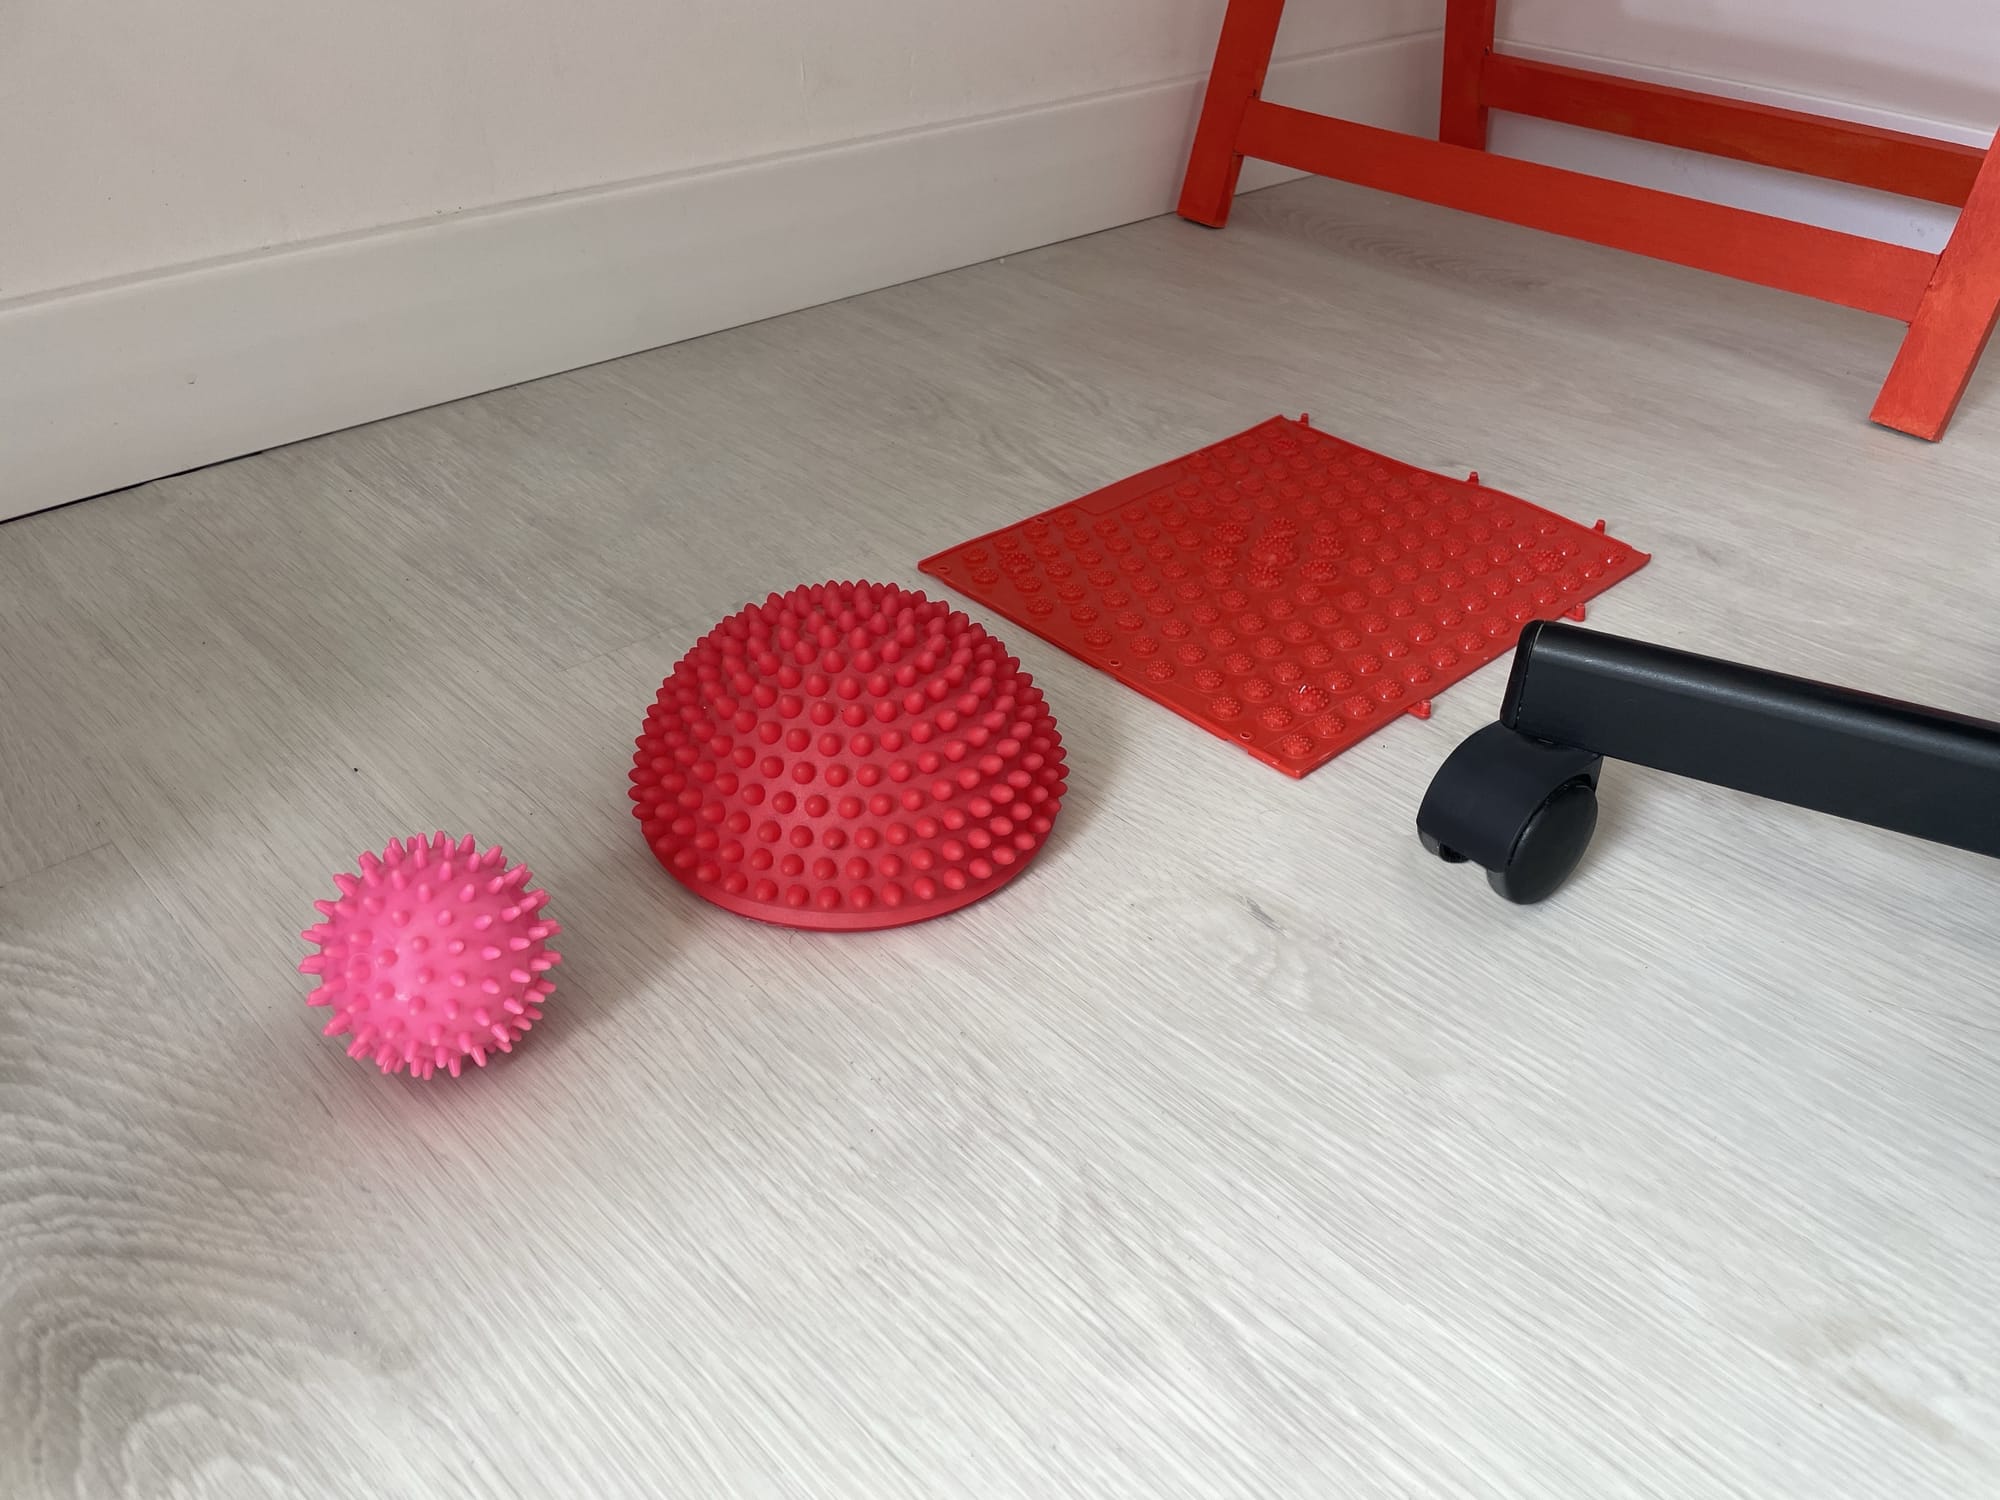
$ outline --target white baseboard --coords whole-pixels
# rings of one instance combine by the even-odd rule
[[[1578,129],[1536,119],[1495,114],[1489,143],[1496,152],[1933,251],[1941,250],[1956,219],[1956,209],[1736,161]],[[1991,131],[1791,91],[1503,40],[1500,50],[1539,61],[1618,74],[1668,86],[1719,94],[1984,148],[1991,141]]]
[[[1202,82],[1184,80],[807,152],[595,189],[0,304],[0,518],[1169,211],[1174,204]],[[1433,32],[1288,61],[1273,67],[1274,97],[1398,128],[1433,130],[1440,38]],[[1298,175],[1253,165],[1246,188]]]

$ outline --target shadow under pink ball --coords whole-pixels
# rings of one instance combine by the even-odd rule
[[[427,1080],[440,1068],[458,1076],[467,1057],[483,1068],[491,1051],[507,1052],[543,1013],[539,1004],[555,987],[545,976],[561,957],[546,944],[561,928],[543,914],[548,892],[528,888],[532,878],[524,864],[508,869],[500,846],[478,852],[472,835],[455,842],[442,832],[391,841],[380,857],[365,851],[359,858],[359,875],[335,873],[338,899],[313,903],[323,919],[300,934],[322,951],[301,961],[299,971],[320,978],[307,1004],[335,1008],[323,1035],[354,1034],[347,1055],[374,1061],[386,1074],[403,1071]]]

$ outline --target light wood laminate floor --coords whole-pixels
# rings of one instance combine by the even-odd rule
[[[1253,195],[1222,234],[1162,219],[227,464],[0,527],[0,1496],[769,1497],[1164,1500],[1989,1500],[2000,1491],[2000,864],[1620,766],[1608,772],[1596,847],[1556,901],[1521,911],[1419,851],[1411,818],[1436,764],[1498,707],[1495,665],[1296,784],[1004,624],[1062,720],[1073,795],[1038,865],[995,899],[936,923],[865,938],[788,934],[702,906],[651,863],[623,797],[631,740],[658,681],[703,626],[770,588],[841,575],[917,581],[917,557],[1284,411],[1406,460],[1483,477],[1653,551],[1653,565],[1591,606],[1592,624],[2000,718],[2000,393],[1984,378],[1940,447],[1864,422],[1899,331],[1887,322],[1320,182]],[[548,884],[567,953],[546,1026],[488,1074],[418,1086],[349,1063],[303,1003],[298,930],[360,847],[438,826],[502,841]]]

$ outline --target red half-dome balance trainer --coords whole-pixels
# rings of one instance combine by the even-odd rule
[[[988,895],[1020,872],[1046,840],[1061,803],[1066,773],[1059,732],[1042,693],[996,637],[944,603],[893,585],[833,581],[769,596],[722,621],[688,652],[665,680],[638,739],[629,792],[647,842],[668,872],[704,898],[739,914],[794,927],[854,930],[893,927],[944,914]]]

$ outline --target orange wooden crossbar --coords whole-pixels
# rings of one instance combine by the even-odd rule
[[[1481,67],[1480,97],[1488,108],[1745,161],[1958,207],[1964,205],[1985,154],[1978,148],[1809,114],[1490,52]]]
[[[1907,321],[1914,315],[1932,276],[1936,257],[1918,250],[1554,167],[1425,140],[1405,134],[1258,101],[1248,106],[1237,142],[1247,156],[1466,211],[1690,266]]]
[[[1242,160],[1247,156],[1846,305],[1911,324],[1872,414],[1874,421],[1929,439],[1943,435],[2000,311],[2000,154],[1849,122],[1498,54],[1492,47],[1497,0],[1448,0],[1438,141],[1263,102],[1260,95],[1285,0],[1230,0],[1180,199],[1181,216],[1218,227],[1226,221]],[[1495,108],[1959,206],[1960,216],[1942,255],[1486,152],[1487,114]]]

